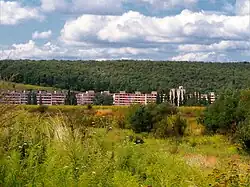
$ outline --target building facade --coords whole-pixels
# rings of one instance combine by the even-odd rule
[[[1,97],[0,99],[1,103],[6,103],[22,105],[23,104],[28,104],[28,96],[29,92],[25,91],[21,92],[12,91],[8,91],[6,92],[2,92]]]
[[[0,91],[2,93],[0,96],[0,103],[21,104],[27,104],[50,105],[64,105],[67,97],[67,92],[59,91],[55,91],[51,92],[47,91],[40,91],[34,92],[24,91],[20,92],[14,91]],[[118,93],[111,93],[108,91],[104,91],[100,93],[102,94],[109,95],[113,97],[113,104],[116,105],[127,106],[133,104],[141,104],[146,105],[150,103],[155,103],[157,99],[157,92],[145,93],[138,92],[132,93],[126,93],[125,91],[121,91]],[[195,98],[199,101],[201,99],[205,99],[211,103],[212,103],[216,100],[216,96],[214,92],[211,92],[207,94],[200,94],[199,92],[195,92],[192,94],[187,94],[185,89],[181,86],[177,89],[171,89],[169,93],[169,98],[163,93],[163,99],[168,98],[170,103],[174,105],[179,106],[183,104],[184,98],[188,99],[191,98]],[[78,105],[84,105],[93,104],[96,93],[92,91],[73,93]]]
[[[49,92],[45,91],[38,91],[36,95],[37,100],[37,104],[40,105],[63,105],[65,104],[66,94],[60,91]]]
[[[121,91],[121,92],[113,94],[113,103],[114,105],[118,105],[125,106],[133,104],[143,104],[145,105],[151,103],[156,102],[157,94],[157,92],[152,92],[149,94],[142,94],[141,92],[129,93],[124,92],[126,91]]]
[[[77,93],[76,95],[77,103],[78,105],[82,105],[93,104],[93,101],[95,97],[95,92],[93,91],[87,91],[83,93],[81,92],[82,93]]]

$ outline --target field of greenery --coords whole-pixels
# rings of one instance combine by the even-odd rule
[[[178,109],[167,104],[124,107],[110,106],[95,106],[91,107],[69,106],[22,106],[0,105],[0,186],[6,187],[13,186],[69,186],[138,187],[145,186],[159,187],[178,186],[182,187],[229,186],[250,186],[250,162],[249,157],[242,144],[237,141],[232,141],[228,135],[216,133],[210,134],[206,132],[206,123],[201,124],[201,121],[209,121],[209,115],[205,115],[211,107],[206,109],[201,107],[182,107]]]

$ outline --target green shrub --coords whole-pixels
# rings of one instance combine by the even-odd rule
[[[187,121],[179,116],[178,114],[177,116],[175,116],[173,123],[172,127],[173,126],[174,135],[177,136],[183,136],[187,127]]]
[[[39,105],[39,106],[36,110],[41,113],[43,113],[47,112],[49,107],[46,105]]]
[[[241,107],[239,107],[240,97],[240,92],[236,90],[232,90],[228,89],[221,93],[220,97],[215,101],[215,103],[207,107],[202,118],[203,119],[197,120],[200,122],[204,124],[207,132],[212,133],[234,133],[235,129],[235,128],[239,123],[241,121],[244,119],[244,112],[243,112]]]
[[[129,121],[131,125],[132,130],[137,133],[146,132],[150,132],[152,128],[152,117],[150,111],[144,106],[140,106],[135,112],[135,113],[131,115]]]
[[[183,136],[186,127],[186,123],[182,118],[181,120],[180,116],[173,121],[170,122],[168,119],[169,116],[172,116],[177,114],[177,109],[173,106],[168,103],[162,103],[158,105],[156,104],[150,104],[145,106],[135,105],[129,108],[129,111],[127,116],[127,120],[130,125],[132,130],[137,133],[146,132],[151,132],[153,131],[155,136],[161,138],[165,138],[172,135],[179,136]]]
[[[134,116],[135,112],[142,106],[138,104],[135,105],[130,105],[125,113],[124,122],[125,124],[120,123],[124,126],[124,127],[128,129],[132,129],[131,120],[132,116]]]
[[[236,136],[237,140],[241,141],[240,142],[247,151],[250,151],[250,124],[249,120],[245,120],[245,121],[240,123],[237,129]]]
[[[180,137],[184,136],[184,134],[186,130],[187,124],[186,120],[181,118],[179,115],[171,115],[173,116],[169,116],[164,119],[160,121],[156,124],[154,126],[154,136],[158,138],[165,138],[174,136],[175,137]]]
[[[154,136],[158,138],[165,138],[169,137],[169,133],[171,130],[169,125],[168,118],[166,118],[158,122],[154,125]]]
[[[87,107],[88,110],[91,110],[93,108],[91,104],[88,104]]]

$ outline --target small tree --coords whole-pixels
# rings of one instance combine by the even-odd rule
[[[156,104],[150,104],[146,106],[134,105],[131,107],[129,107],[129,111],[127,116],[126,118],[132,129],[136,132],[149,132],[151,131],[156,132],[156,131],[161,133],[159,130],[162,128],[165,122],[163,121],[169,116],[177,114],[177,108],[173,106],[166,102],[163,103],[158,105]]]
[[[145,106],[140,106],[138,110],[134,111],[136,112],[130,116],[129,121],[134,132],[135,131],[137,133],[146,132],[150,132],[152,128],[152,118],[151,114]]]
[[[112,105],[113,103],[113,97],[111,95],[105,94],[97,93],[94,98],[93,101],[94,105]]]
[[[70,91],[69,89],[65,99],[65,105],[77,105],[77,99],[75,93]]]
[[[33,105],[37,105],[37,97],[35,92],[32,92],[32,103]]]
[[[173,123],[173,127],[174,135],[177,136],[183,136],[185,132],[187,125],[187,124],[186,120],[182,118],[178,115],[177,115]]]
[[[160,104],[161,102],[161,98],[159,93],[157,93],[156,102],[156,104]]]
[[[242,120],[241,113],[241,112],[238,107],[238,106],[240,99],[240,93],[237,91],[229,90],[225,90],[220,96],[218,100],[216,100],[214,104],[207,107],[208,108],[204,111],[204,115],[203,122],[205,126],[207,131],[214,133],[218,131],[226,133],[233,129],[231,128],[236,125],[237,127],[238,123]]]
[[[32,104],[32,95],[31,91],[29,91],[27,97],[27,104],[30,105]]]

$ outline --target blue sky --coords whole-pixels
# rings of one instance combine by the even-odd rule
[[[250,55],[249,51],[250,47],[250,18],[249,14],[250,8],[250,0],[18,0],[14,1],[0,0],[0,59],[81,59],[85,60],[90,59],[102,60],[109,59],[139,59],[189,61],[250,61]]]

